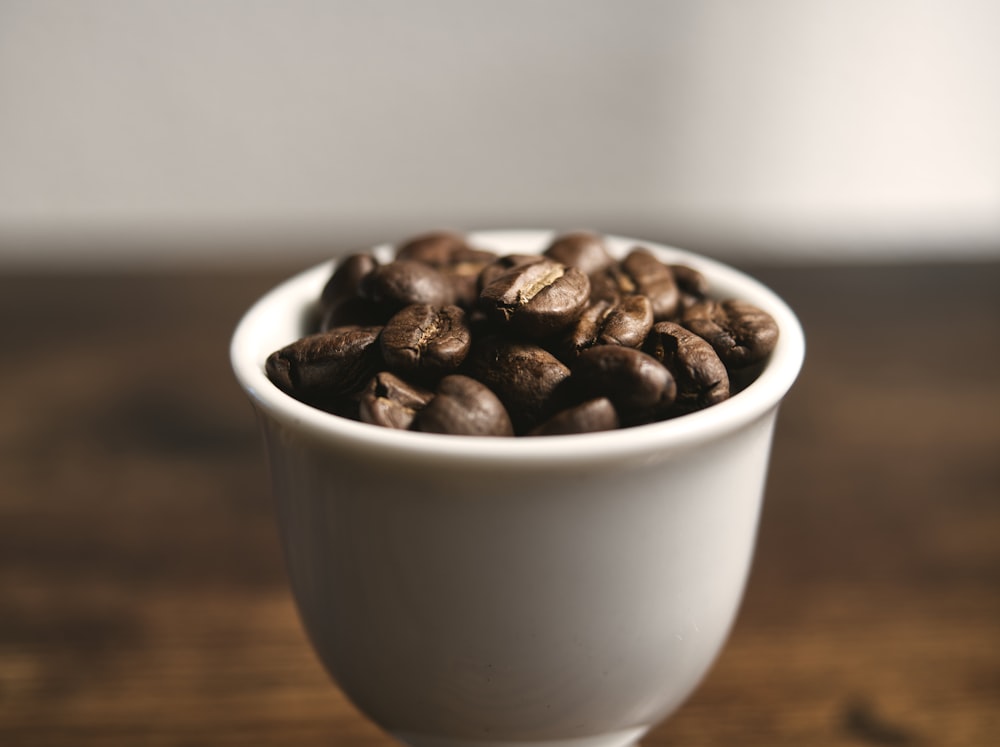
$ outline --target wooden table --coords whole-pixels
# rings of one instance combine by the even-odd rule
[[[249,302],[294,268],[262,272],[0,277],[0,478],[0,746],[47,745],[391,745],[391,741],[361,717],[326,678],[303,636],[287,589],[255,422],[228,369],[227,336]],[[644,745],[810,747],[863,745],[994,746],[1000,739],[1000,264],[898,268],[758,268],[755,273],[784,295],[800,313],[808,336],[807,364],[780,417],[756,563],[732,638],[705,683],[677,715],[645,738]]]

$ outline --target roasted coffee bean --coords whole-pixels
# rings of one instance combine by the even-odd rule
[[[450,263],[440,268],[453,286],[457,304],[467,310],[477,309],[480,291],[479,278],[484,268],[496,260],[496,254],[487,251],[466,247],[455,252],[452,256]]]
[[[572,386],[581,397],[606,397],[611,400],[620,416],[631,421],[658,419],[664,415],[676,397],[676,385],[670,372],[654,358],[638,350],[615,345],[600,345],[581,352],[574,363],[572,371]]]
[[[532,264],[544,261],[545,256],[530,254],[510,254],[499,257],[487,264],[481,271],[477,281],[480,292],[494,281],[514,268],[528,264]]]
[[[636,293],[635,284],[622,271],[620,266],[616,263],[602,271],[590,276],[591,289],[589,303],[594,304],[603,302],[609,305],[614,305],[618,303],[625,297]]]
[[[778,340],[778,326],[770,315],[750,303],[738,300],[706,301],[694,305],[685,311],[681,321],[682,325],[711,344],[730,372],[763,361],[773,350]]]
[[[395,255],[396,259],[414,260],[426,263],[436,267],[442,267],[451,263],[453,254],[467,247],[466,237],[460,233],[449,231],[433,231],[413,237],[398,246]]]
[[[453,286],[456,304],[468,310],[476,305],[480,289],[477,281],[482,270],[497,259],[496,253],[470,246],[462,234],[451,232],[434,232],[414,238],[398,248],[396,258],[421,261],[438,269],[445,275]]]
[[[610,308],[601,321],[601,328],[594,343],[601,345],[623,345],[628,348],[637,348],[642,344],[653,325],[653,306],[646,296],[628,296]]]
[[[477,308],[480,290],[479,285],[479,277],[481,270],[489,263],[486,261],[471,260],[459,262],[441,269],[452,285],[455,298],[455,303],[467,311],[471,311]]]
[[[422,262],[402,259],[380,266],[369,273],[362,279],[359,290],[361,296],[382,306],[391,312],[398,310],[407,305],[421,303],[437,306],[453,305],[455,298],[455,293],[452,285],[446,276],[439,270]]]
[[[591,275],[611,266],[615,261],[608,251],[603,237],[595,233],[586,231],[576,231],[557,236],[545,251],[544,255],[568,267],[576,267],[586,274]]]
[[[380,338],[382,356],[389,368],[404,375],[413,374],[422,379],[437,378],[458,369],[468,354],[471,344],[471,331],[464,311],[456,306],[437,307],[426,304],[414,304],[401,309],[386,323]]]
[[[687,265],[666,263],[638,245],[618,262],[610,256],[603,236],[581,230],[556,236],[542,254],[500,255],[472,246],[462,233],[440,231],[418,236],[398,246],[394,261],[381,266],[373,255],[353,254],[342,261],[299,321],[303,330],[322,330],[270,355],[265,372],[276,385],[299,400],[339,415],[394,428],[477,434],[508,432],[504,417],[517,435],[577,433],[635,425],[670,418],[713,405],[741,391],[761,374],[778,339],[776,322],[762,310],[741,301],[714,301],[704,274]],[[435,381],[443,388],[436,395],[429,392]]]
[[[387,321],[390,315],[385,308],[369,300],[358,297],[350,297],[329,307],[322,315],[319,326],[319,331],[328,331],[338,327],[353,326],[381,326]]]
[[[663,364],[675,379],[677,390],[676,404],[680,413],[706,408],[730,397],[729,378],[726,367],[708,342],[678,324],[671,322],[658,322],[652,329],[647,339],[644,350]]]
[[[565,360],[572,360],[581,351],[597,344],[601,333],[604,320],[615,304],[605,300],[600,300],[590,304],[584,311],[579,319],[565,334],[556,347],[558,353]]]
[[[349,325],[368,326],[384,324],[388,316],[381,308],[359,296],[359,289],[362,279],[378,266],[378,261],[370,254],[358,253],[349,256],[339,263],[322,290],[319,305],[319,322],[315,326],[316,331],[327,331],[336,327]]]
[[[598,344],[615,344],[627,347],[641,347],[653,324],[654,315],[650,299],[642,294],[624,298],[621,302],[612,308],[604,318],[600,334],[597,340]]]
[[[493,390],[504,404],[518,433],[525,432],[565,405],[563,386],[570,374],[570,369],[544,348],[530,343],[516,342],[491,335],[475,343],[467,361],[467,369],[470,375],[481,381]]]
[[[680,293],[680,303],[681,309],[685,309],[698,302],[706,299],[709,291],[709,285],[706,277],[701,272],[685,265],[674,264],[669,265]]]
[[[569,408],[558,413],[531,431],[528,435],[537,436],[574,434],[612,430],[619,427],[619,422],[617,414],[610,400],[604,397],[590,400],[579,405]]]
[[[378,262],[372,255],[364,253],[355,253],[340,261],[322,290],[320,300],[321,308],[325,311],[347,300],[358,297],[360,284],[363,278],[378,266]]]
[[[459,435],[484,436],[514,436],[514,431],[510,418],[499,398],[486,386],[475,379],[462,375],[450,375],[442,379],[433,398],[425,407],[418,412],[413,422],[413,429],[426,432]]]
[[[499,259],[496,253],[471,246],[463,235],[449,232],[435,232],[414,239],[400,246],[396,254],[396,259],[403,259],[419,261],[440,269],[472,264],[477,267],[476,274],[486,265]]]
[[[680,300],[680,292],[673,276],[671,268],[660,261],[646,249],[637,246],[622,261],[592,276],[591,301],[605,300],[614,303],[634,295],[645,295],[651,303],[655,322],[670,319],[677,313]]]
[[[653,325],[653,317],[651,304],[645,296],[637,295],[623,298],[619,303],[615,304],[605,301],[599,301],[590,305],[564,339],[560,349],[571,357],[580,351],[601,344],[613,344],[640,348]]]
[[[678,308],[680,294],[671,269],[646,249],[636,248],[630,252],[620,264],[622,270],[635,286],[634,293],[647,296],[651,302],[655,321],[667,320],[675,314]]]
[[[586,275],[577,268],[568,268],[557,262],[546,259],[540,262],[521,265],[510,270],[485,287],[480,295],[481,307],[491,319],[507,325],[529,339],[540,339],[564,329],[575,322],[586,308],[590,291],[589,281]]]
[[[359,390],[381,365],[378,340],[382,327],[346,327],[307,336],[271,354],[266,361],[265,371],[270,380],[289,395],[307,403],[322,405]]]
[[[359,419],[364,422],[387,427],[404,430],[409,429],[417,413],[424,408],[434,395],[431,391],[410,383],[387,371],[382,371],[374,376],[359,397]]]

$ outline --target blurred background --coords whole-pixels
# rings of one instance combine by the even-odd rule
[[[431,227],[590,227],[662,240],[723,255],[780,260],[994,256],[1000,251],[1000,3],[989,0],[848,0],[843,2],[642,0],[372,0],[197,0],[1,0],[0,5],[0,265],[140,265],[185,260],[267,262],[279,248],[285,257],[395,238]]]

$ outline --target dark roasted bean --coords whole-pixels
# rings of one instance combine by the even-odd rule
[[[493,335],[475,343],[466,365],[469,373],[492,389],[504,404],[518,432],[525,432],[552,414],[563,405],[563,386],[571,370],[548,351],[534,344],[510,341]]]
[[[477,434],[506,430],[492,418],[494,396],[516,435],[575,433],[630,426],[674,417],[713,405],[741,391],[762,373],[778,339],[777,325],[764,311],[739,300],[719,301],[702,273],[689,265],[665,263],[649,250],[636,245],[620,262],[611,257],[604,236],[583,230],[555,236],[542,254],[498,254],[472,246],[461,232],[436,231],[400,243],[393,262],[380,265],[372,254],[355,254],[343,259],[328,279],[320,298],[302,311],[300,329],[321,331],[271,354],[264,367],[269,378],[292,397],[332,413],[388,427]],[[477,387],[493,393],[487,397],[476,394]],[[436,384],[444,388],[435,395],[428,390]]]
[[[457,251],[452,255],[450,263],[440,268],[452,284],[455,294],[457,304],[469,311],[477,308],[480,291],[479,280],[481,272],[490,264],[496,260],[496,254],[489,252],[471,248],[465,248]]]
[[[603,237],[596,233],[585,231],[577,231],[557,236],[545,251],[544,255],[568,267],[576,267],[586,274],[591,275],[605,269],[614,263],[614,258],[609,254]]]
[[[645,295],[650,301],[655,321],[670,319],[677,313],[680,299],[680,293],[670,267],[660,261],[646,249],[637,246],[622,261],[592,276],[591,301],[604,300],[615,303],[634,295]]]
[[[612,305],[616,304],[624,297],[635,294],[635,286],[616,263],[602,271],[590,276],[591,287],[590,298],[591,305],[602,302]]]
[[[619,422],[617,414],[610,400],[604,397],[586,401],[579,405],[561,411],[531,431],[528,435],[536,436],[561,435],[602,431],[615,429],[619,427]]]
[[[478,280],[481,271],[488,265],[498,259],[495,253],[470,246],[462,234],[451,232],[433,232],[415,238],[400,246],[397,251],[396,258],[421,261],[438,269],[446,276],[453,287],[455,295],[455,303],[467,310],[473,308],[477,303],[480,290]]]
[[[653,324],[653,314],[652,305],[647,296],[641,295],[625,297],[620,303],[611,308],[604,318],[599,336],[597,340],[597,344],[615,344],[627,347],[641,347]]]
[[[399,429],[409,429],[417,412],[424,408],[434,395],[431,391],[405,381],[388,371],[383,371],[374,376],[359,397],[359,419],[368,423]]]
[[[773,351],[778,339],[778,328],[773,318],[764,311],[749,303],[737,300],[720,301],[705,301],[694,305],[685,311],[681,323],[688,329],[708,341],[730,371],[752,365],[763,360]]]
[[[364,277],[378,266],[378,262],[371,254],[358,253],[349,256],[340,262],[322,290],[319,305],[319,322],[314,328],[319,331],[327,331],[336,327],[350,325],[367,326],[384,324],[388,316],[376,305],[359,297],[359,288]]]
[[[688,412],[704,408],[727,399],[730,394],[728,373],[726,367],[710,344],[702,338],[681,326],[671,322],[659,322],[652,328],[645,345],[645,351],[662,363],[673,375],[677,388],[677,407],[680,412]]]
[[[345,301],[358,297],[359,288],[362,280],[366,275],[377,267],[379,263],[372,255],[364,253],[357,253],[347,257],[339,263],[322,290],[320,301],[321,308],[325,311]]]
[[[655,321],[667,320],[675,314],[678,308],[680,294],[671,269],[646,249],[636,248],[630,252],[620,264],[622,270],[634,285],[634,293],[647,296],[651,303]]]
[[[514,268],[528,264],[532,264],[544,261],[544,257],[540,255],[518,254],[510,254],[499,257],[482,268],[478,279],[478,285],[480,292],[494,281]]]
[[[612,344],[640,348],[653,325],[653,316],[650,302],[645,296],[637,295],[623,298],[619,303],[613,304],[607,301],[597,301],[589,306],[578,321],[563,339],[559,347],[561,354],[567,354],[570,358],[582,350],[601,344]]]
[[[676,385],[670,372],[654,358],[636,349],[613,345],[600,345],[581,352],[573,366],[572,373],[572,385],[580,398],[606,397],[610,399],[621,416],[629,420],[651,420],[662,416],[674,401],[676,394]]]
[[[438,377],[457,370],[468,354],[471,343],[471,333],[464,310],[456,306],[437,307],[426,304],[414,304],[401,309],[386,323],[380,338],[381,349],[383,358],[390,369],[402,374],[413,374],[422,379]]]
[[[455,294],[452,284],[441,271],[422,262],[404,259],[395,261],[378,267],[364,277],[358,290],[361,296],[382,306],[392,312],[410,304],[423,303],[435,306],[444,306],[454,304]]]
[[[450,375],[442,379],[433,398],[425,407],[418,412],[413,422],[414,429],[426,432],[459,435],[484,436],[514,436],[514,431],[510,418],[499,398],[486,386],[475,379],[462,375]]]
[[[565,334],[556,346],[558,354],[565,359],[571,361],[581,351],[597,344],[600,336],[604,320],[609,312],[615,306],[611,301],[600,300],[590,304],[584,311],[576,323]]]
[[[355,296],[347,298],[327,308],[322,317],[319,326],[319,331],[328,331],[338,327],[353,326],[379,326],[384,324],[388,319],[390,315],[385,308],[369,300]]]
[[[686,309],[695,303],[706,299],[709,291],[709,285],[706,277],[701,272],[685,265],[674,264],[669,265],[680,293],[680,309]]]
[[[266,361],[266,372],[271,381],[284,391],[297,399],[314,404],[325,403],[358,391],[381,365],[378,340],[382,327],[347,327],[307,336],[271,354]]]
[[[529,339],[540,339],[564,329],[575,322],[586,308],[590,291],[589,281],[586,275],[576,268],[568,268],[557,262],[546,259],[540,262],[526,264],[513,268],[482,289],[481,307],[490,318],[507,325]]]
[[[436,267],[442,267],[451,263],[453,254],[467,247],[466,238],[460,233],[449,231],[433,231],[413,237],[400,245],[396,249],[395,258],[424,262]]]

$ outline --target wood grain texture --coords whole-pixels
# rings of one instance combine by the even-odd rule
[[[287,589],[253,415],[228,370],[227,340],[242,310],[288,272],[0,278],[0,745],[308,745],[367,747],[393,744],[351,706],[325,676],[303,635]],[[807,364],[780,416],[758,549],[744,604],[728,645],[703,685],[680,711],[643,740],[649,747],[923,745],[993,747],[1000,734],[1000,265],[761,269],[755,273],[787,298],[803,319],[808,341]]]

